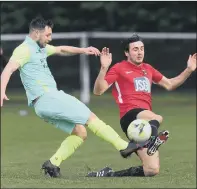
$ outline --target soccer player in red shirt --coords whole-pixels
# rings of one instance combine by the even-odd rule
[[[127,135],[127,128],[132,121],[136,119],[143,119],[148,120],[152,128],[152,139],[148,146],[144,146],[143,148],[136,148],[136,152],[141,161],[143,166],[133,167],[123,170],[114,172],[111,168],[107,167],[97,172],[92,172],[86,175],[90,177],[103,176],[112,176],[116,177],[129,176],[153,176],[158,174],[160,165],[159,162],[159,156],[158,147],[168,139],[169,135],[169,131],[163,131],[158,134],[158,129],[163,120],[162,116],[157,114],[152,111],[151,92],[151,88],[152,82],[159,85],[170,91],[175,89],[182,84],[190,76],[192,72],[196,70],[196,54],[190,55],[187,63],[187,67],[179,76],[169,79],[167,78],[149,64],[143,62],[144,56],[144,44],[141,38],[135,33],[131,38],[124,42],[124,52],[128,60],[124,60],[114,65],[109,70],[109,67],[112,61],[112,56],[108,48],[103,48],[100,60],[101,60],[101,67],[100,72],[96,80],[94,88],[94,95],[102,95],[112,84],[112,94],[119,107],[120,117],[120,124],[123,131]]]

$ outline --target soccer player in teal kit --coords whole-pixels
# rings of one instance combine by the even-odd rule
[[[9,99],[6,95],[6,87],[13,72],[19,69],[21,79],[25,89],[28,101],[28,105],[34,107],[36,114],[44,120],[54,125],[58,128],[70,134],[62,143],[61,145],[54,155],[42,165],[42,169],[44,169],[45,173],[53,177],[60,177],[60,169],[59,167],[62,162],[74,153],[77,148],[83,143],[87,136],[87,132],[85,126],[87,127],[95,134],[99,137],[112,144],[120,153],[124,158],[128,157],[133,151],[136,146],[123,140],[111,127],[107,125],[101,120],[85,105],[73,96],[69,95],[58,89],[55,81],[48,67],[46,58],[54,54],[61,55],[77,54],[96,55],[100,55],[100,51],[94,47],[80,48],[69,46],[60,46],[56,47],[48,44],[52,39],[52,31],[53,25],[51,21],[47,21],[42,18],[36,18],[30,23],[29,34],[21,45],[18,46],[14,51],[9,61],[1,75],[1,108],[3,105],[3,101]]]

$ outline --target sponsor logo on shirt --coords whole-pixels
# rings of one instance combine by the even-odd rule
[[[151,91],[151,87],[149,79],[145,77],[136,77],[138,78],[134,78],[134,81],[135,91],[138,91],[150,93]]]

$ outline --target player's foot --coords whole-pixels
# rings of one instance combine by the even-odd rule
[[[150,141],[149,140],[147,141],[138,143],[134,141],[130,141],[126,149],[122,150],[120,150],[120,153],[123,158],[125,158],[129,157],[132,153],[137,151],[139,149],[147,145]]]
[[[161,144],[165,143],[169,137],[169,131],[165,130],[161,132],[160,132],[156,138],[151,142],[150,143],[148,147],[147,154],[150,156],[154,155],[156,151],[157,151]]]
[[[97,172],[91,172],[87,174],[87,177],[108,177],[112,175],[110,173],[114,171],[109,167],[106,167]]]
[[[45,175],[49,175],[51,177],[55,177],[53,178],[60,177],[61,176],[60,172],[60,168],[54,165],[49,161],[51,160],[46,160],[48,161],[44,162],[44,164],[43,164],[41,169],[43,169],[45,174]]]

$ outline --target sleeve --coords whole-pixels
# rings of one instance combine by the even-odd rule
[[[162,79],[163,75],[162,73],[161,73],[157,70],[151,66],[152,72],[152,81],[155,83],[157,83]]]
[[[47,57],[52,55],[56,53],[56,47],[51,45],[48,45],[47,43],[46,47]]]
[[[20,64],[21,67],[25,64],[30,60],[30,50],[28,46],[24,44],[22,44],[16,48],[15,49],[13,52],[12,57],[11,55],[10,61],[14,61]]]
[[[118,78],[118,74],[117,69],[118,71],[117,66],[119,64],[115,64],[115,65],[111,67],[109,71],[107,73],[105,77],[106,82],[107,80],[108,85],[112,85]]]

